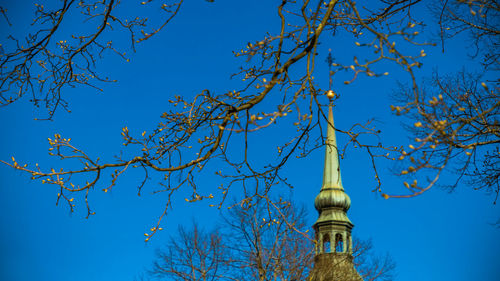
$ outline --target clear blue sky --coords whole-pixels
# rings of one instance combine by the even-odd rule
[[[167,106],[167,99],[175,94],[192,95],[206,88],[216,91],[229,89],[238,82],[229,79],[230,73],[237,71],[239,61],[234,59],[231,51],[241,49],[247,42],[261,39],[266,31],[276,32],[275,7],[279,1],[237,1],[219,0],[214,3],[197,0],[187,2],[177,17],[163,33],[141,45],[129,64],[111,56],[103,61],[100,69],[109,72],[111,77],[120,80],[117,84],[105,85],[103,94],[88,88],[75,88],[67,91],[72,113],[59,112],[52,122],[33,121],[37,114],[27,99],[0,109],[0,159],[7,160],[14,155],[19,162],[38,162],[43,167],[57,167],[58,162],[49,158],[47,138],[59,132],[92,155],[103,155],[103,159],[112,159],[121,149],[121,127],[128,126],[132,132],[152,129]],[[86,221],[82,205],[73,215],[64,205],[55,206],[57,189],[30,181],[28,176],[0,164],[0,279],[8,281],[87,281],[132,280],[152,264],[155,249],[163,244],[169,235],[175,233],[179,224],[190,224],[193,217],[208,227],[217,221],[217,213],[204,203],[196,205],[185,203],[181,193],[164,226],[165,230],[145,245],[143,234],[154,222],[163,209],[164,195],[146,192],[140,197],[136,197],[139,174],[131,173],[120,180],[111,193],[95,192],[90,199],[97,214]],[[452,193],[436,188],[417,198],[385,200],[371,192],[374,183],[369,161],[362,153],[353,151],[341,162],[343,185],[353,201],[349,216],[355,225],[354,234],[364,239],[372,238],[376,250],[381,253],[389,252],[397,263],[397,281],[435,281],[500,280],[500,229],[490,225],[500,217],[500,208],[492,204],[493,198],[464,185]],[[389,113],[390,96],[398,78],[397,74],[377,79],[361,79],[355,84],[336,88],[342,96],[334,111],[337,126],[342,129],[374,117],[380,119],[386,141],[407,140],[402,136],[398,120]],[[321,186],[324,151],[317,151],[305,160],[292,161],[285,171],[294,187],[294,197],[309,208],[311,225],[316,214],[312,203]],[[430,48],[420,76],[429,75],[435,67],[444,72],[458,69],[470,63],[466,55],[467,46],[457,39],[444,57],[437,48]],[[33,8],[31,1],[1,1],[1,5],[8,9],[14,32],[21,34]],[[352,44],[335,40],[325,40],[318,64],[323,64],[324,50],[331,48],[338,53],[349,53]],[[326,66],[318,66],[317,80],[326,88],[328,84]],[[217,178],[207,176],[203,182],[208,186],[217,187]],[[402,185],[391,177],[386,177],[385,186]],[[0,41],[5,40],[6,30],[0,30]],[[383,175],[390,176],[387,167],[382,167]],[[268,137],[279,138],[279,132],[273,132]]]

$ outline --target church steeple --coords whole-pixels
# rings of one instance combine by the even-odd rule
[[[320,191],[315,200],[314,204],[319,216],[313,227],[314,227],[317,242],[316,249],[315,264],[310,276],[309,280],[314,281],[362,281],[362,279],[354,267],[352,253],[352,242],[351,231],[354,226],[347,216],[347,211],[349,210],[351,202],[349,197],[345,192],[342,184],[339,161],[339,155],[336,138],[332,106],[331,101],[328,109],[327,134],[325,144],[325,158],[323,179],[323,183]],[[334,95],[333,91],[329,91],[327,95],[331,100]]]
[[[325,143],[326,145],[325,161],[323,179],[323,183],[322,190],[326,187],[335,187],[343,190],[341,178],[336,137],[334,126],[333,113],[332,106],[329,104],[328,111],[327,138]]]

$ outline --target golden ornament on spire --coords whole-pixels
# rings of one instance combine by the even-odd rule
[[[335,97],[336,93],[332,90],[328,90],[326,94],[329,99],[333,99]]]

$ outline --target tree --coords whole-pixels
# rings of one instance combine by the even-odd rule
[[[376,181],[374,190],[386,198],[416,196],[434,186],[445,168],[460,172],[455,177],[458,183],[464,176],[498,194],[498,82],[490,78],[498,68],[498,30],[494,24],[499,12],[497,1],[478,0],[443,2],[406,0],[369,2],[360,4],[350,0],[310,1],[282,1],[276,6],[279,28],[233,54],[242,59],[241,67],[234,77],[241,80],[240,88],[217,92],[206,89],[191,98],[179,94],[170,100],[171,107],[162,113],[156,129],[151,132],[132,133],[127,126],[122,129],[124,150],[113,160],[102,162],[100,156],[87,154],[68,138],[56,133],[49,141],[51,155],[60,158],[65,168],[49,169],[17,162],[14,158],[6,164],[58,189],[58,200],[64,200],[72,210],[76,195],[81,193],[90,217],[94,213],[88,202],[88,195],[98,185],[106,184],[105,193],[114,187],[118,178],[131,169],[142,169],[144,176],[140,190],[153,178],[163,177],[161,184],[168,195],[164,210],[147,239],[156,233],[163,217],[172,203],[170,198],[181,189],[191,188],[190,202],[213,198],[216,191],[218,208],[223,205],[228,193],[237,187],[244,190],[239,204],[249,204],[255,197],[271,200],[267,193],[279,182],[291,185],[280,172],[291,158],[304,158],[324,144],[325,107],[330,101],[325,93],[334,101],[341,97],[333,92],[338,80],[350,84],[357,82],[360,76],[377,77],[388,75],[386,64],[407,74],[406,85],[399,93],[400,105],[392,106],[396,115],[407,115],[414,125],[409,132],[416,135],[418,144],[406,151],[403,144],[381,143],[381,132],[373,122],[357,122],[349,129],[336,129],[350,138],[341,153],[354,147],[364,150],[372,163]],[[161,32],[178,13],[183,4],[182,0],[159,4],[152,0],[136,3],[110,0],[85,2],[65,0],[57,7],[36,6],[35,31],[21,40],[11,36],[0,62],[0,99],[5,106],[31,94],[33,105],[46,107],[45,119],[51,119],[59,109],[68,109],[64,88],[83,85],[99,88],[99,82],[114,82],[98,70],[97,61],[110,51],[128,61],[128,55],[118,39],[124,29],[128,32],[131,51]],[[461,32],[473,35],[476,48],[485,58],[481,61],[488,72],[484,83],[470,85],[460,77],[460,87],[455,90],[448,87],[454,80],[435,77],[433,86],[428,90],[419,81],[419,69],[426,54],[422,47],[429,48],[435,44],[426,42],[421,35],[429,19],[417,10],[429,2],[433,3],[432,10],[441,16],[437,25],[442,43]],[[255,146],[250,139],[261,131],[278,127],[287,129],[286,140],[274,143],[276,157],[263,164],[251,156]],[[390,193],[382,183],[379,167],[384,160],[395,163],[396,175],[403,176],[404,193]],[[327,58],[331,85],[327,88],[314,81],[319,53],[325,54],[321,41],[334,49]],[[221,187],[217,190],[201,191],[196,180],[206,170],[215,171],[220,178]],[[61,29],[68,14],[79,15],[80,19],[96,25],[91,31],[78,29],[67,34]],[[335,48],[332,38],[348,38],[357,49],[351,60],[339,55],[343,51]],[[58,40],[57,33],[67,35],[68,40]],[[464,98],[456,100],[457,90]],[[469,88],[474,94],[464,96]],[[437,97],[427,102],[429,94]],[[158,7],[162,14],[155,12]]]
[[[403,150],[399,159],[406,161],[406,168],[399,173],[403,175],[410,173],[425,175],[434,174],[426,185],[417,184],[417,176],[414,176],[413,184],[403,183],[411,192],[409,196],[421,194],[433,186],[439,179],[443,171],[447,168],[455,174],[456,181],[446,186],[452,189],[464,180],[476,189],[483,189],[493,194],[496,203],[500,189],[500,156],[499,152],[500,134],[500,106],[498,82],[499,58],[498,48],[500,31],[497,24],[500,16],[500,7],[496,1],[481,0],[477,1],[438,1],[431,6],[431,11],[439,20],[439,34],[443,53],[446,45],[446,40],[462,35],[467,35],[472,52],[468,55],[479,60],[483,68],[475,72],[464,69],[454,74],[442,76],[436,73],[424,81],[423,86],[419,88],[402,87],[395,98],[402,105],[391,108],[399,115],[406,115],[408,122],[407,128],[417,145],[411,145],[408,153]]]
[[[181,226],[179,227],[178,236],[170,240],[165,251],[157,251],[157,257],[158,261],[155,261],[153,268],[152,275],[160,278],[164,276],[168,276],[174,280],[192,281],[201,280],[218,280],[228,278],[227,272],[228,261],[224,260],[227,251],[222,242],[222,237],[216,230],[212,233],[207,233],[199,229],[198,225],[194,223],[192,229],[187,230]]]
[[[483,189],[490,193],[495,194],[494,201],[496,202],[500,189],[499,177],[500,165],[500,156],[498,143],[500,142],[500,125],[498,117],[500,113],[500,101],[498,97],[498,92],[489,89],[484,82],[480,88],[478,76],[463,72],[453,76],[441,77],[436,74],[430,81],[431,88],[423,87],[419,93],[418,102],[413,101],[407,89],[401,89],[401,94],[406,105],[402,107],[394,107],[396,111],[404,110],[409,124],[406,129],[414,135],[415,145],[410,144],[408,153],[403,150],[400,160],[405,161],[408,168],[401,171],[400,175],[417,174],[428,175],[423,171],[430,171],[435,175],[425,187],[417,184],[417,177],[413,176],[413,184],[403,183],[411,191],[410,195],[420,194],[429,189],[438,180],[446,167],[456,174],[456,181],[446,186],[452,189],[457,187],[460,182],[464,180],[476,189]]]
[[[313,240],[308,236],[309,230],[306,221],[306,213],[304,208],[300,208],[289,202],[281,205],[277,208],[269,206],[265,200],[258,200],[251,208],[245,208],[238,205],[225,213],[219,231],[202,231],[195,222],[190,230],[180,227],[177,235],[170,237],[165,248],[158,250],[156,259],[150,272],[151,276],[158,279],[181,280],[306,280],[312,267],[314,254]],[[383,280],[387,281],[392,280],[395,266],[389,255],[381,259],[373,254],[371,241],[356,240],[353,252],[355,263],[364,279],[370,281]]]

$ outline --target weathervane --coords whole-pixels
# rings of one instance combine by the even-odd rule
[[[330,103],[332,103],[333,99],[336,95],[336,93],[331,89],[332,87],[332,83],[333,71],[331,70],[331,66],[332,68],[334,58],[331,53],[331,49],[329,49],[329,53],[325,61],[328,63],[329,71],[329,89],[326,93],[326,94],[329,99]]]

